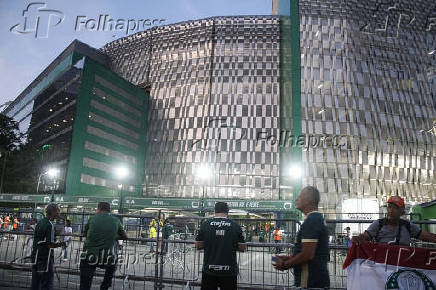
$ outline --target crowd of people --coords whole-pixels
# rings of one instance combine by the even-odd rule
[[[5,215],[0,216],[0,229],[6,230],[9,231],[14,230],[14,231],[18,230],[20,224],[18,218],[18,217],[7,214]]]
[[[293,269],[296,287],[329,289],[330,283],[327,265],[329,258],[329,235],[323,216],[318,210],[320,195],[316,187],[308,186],[303,189],[296,200],[296,208],[304,215],[304,220],[296,236],[292,256],[278,255],[274,257],[273,266],[278,270],[283,271]],[[215,215],[202,222],[195,236],[195,249],[204,250],[201,289],[237,289],[238,266],[236,252],[245,252],[248,230],[228,217],[229,208],[226,202],[216,202],[215,207]],[[94,215],[89,218],[82,233],[85,238],[80,258],[80,290],[90,289],[96,268],[103,268],[105,272],[100,289],[109,289],[115,272],[118,241],[128,238],[119,218],[112,215],[109,203],[100,202]],[[70,220],[65,219],[62,238],[57,242],[54,221],[61,218],[58,204],[49,204],[45,210],[45,217],[37,221],[34,217],[24,230],[34,233],[26,238],[24,252],[32,261],[32,289],[52,289],[53,280],[54,248],[63,248],[63,260],[68,261],[68,250],[72,242],[73,230]],[[361,234],[351,237],[350,227],[345,228],[348,245],[371,241],[373,242],[409,246],[412,238],[436,243],[436,235],[423,230],[412,222],[400,218],[405,214],[405,202],[400,196],[391,196],[387,202],[387,213],[386,218],[376,220]],[[169,220],[158,220],[152,219],[148,227],[148,238],[158,241],[157,232],[161,231],[164,242],[162,253],[168,253],[168,242],[165,241],[175,232]],[[266,241],[265,233],[271,232],[271,239],[278,244],[282,242],[282,232],[279,225],[266,224],[259,228],[258,235],[260,242]],[[2,217],[2,229],[10,230],[11,216]],[[157,245],[152,241],[149,245],[149,252],[153,253]],[[18,222],[18,218],[12,218],[12,224]],[[280,253],[280,247],[276,247],[276,254]]]

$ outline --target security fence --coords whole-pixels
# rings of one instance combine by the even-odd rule
[[[168,219],[173,228],[171,236],[167,239],[162,238],[161,212],[157,212],[155,219],[158,236],[153,239],[148,238],[148,228],[152,218],[141,215],[119,215],[130,238],[117,244],[117,269],[113,282],[113,289],[199,289],[204,251],[197,251],[194,246],[194,237],[201,221],[199,217],[176,217]],[[248,241],[246,253],[238,253],[238,262],[239,268],[238,285],[239,289],[293,289],[294,281],[292,271],[278,271],[273,268],[270,260],[274,254],[291,255],[293,248],[293,241],[300,226],[300,221],[292,219],[269,220],[265,219],[235,219],[243,228]],[[11,231],[3,228],[0,232],[0,286],[29,288],[31,281],[31,262],[29,257],[33,234],[24,223],[19,230]],[[80,255],[84,238],[80,234],[91,213],[63,213],[73,220],[73,241],[67,249],[66,259],[63,248],[54,249],[55,261],[54,265],[55,273],[54,283],[55,289],[79,289],[79,269]],[[345,226],[352,225],[363,232],[372,220],[327,220],[330,238],[330,254],[329,269],[332,289],[346,289],[346,273],[342,268],[348,248],[344,234]],[[272,227],[280,226],[283,236],[281,243],[274,243],[272,237]],[[94,289],[98,289],[105,273],[97,269],[93,284]],[[60,220],[56,226],[58,239],[63,240],[62,231],[63,225]],[[434,244],[414,242],[414,246],[435,247]],[[416,224],[431,224],[435,222],[420,221]],[[263,233],[267,224],[271,225],[267,232]]]

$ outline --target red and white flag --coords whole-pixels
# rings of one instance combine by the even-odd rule
[[[371,243],[362,243],[351,247],[344,263],[343,268],[347,270],[347,289],[352,290],[362,289],[377,290],[381,289],[416,290],[436,290],[436,249],[429,249]]]

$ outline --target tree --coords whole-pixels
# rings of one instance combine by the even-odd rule
[[[34,145],[27,143],[17,148],[9,153],[5,168],[3,188],[3,192],[14,193],[35,193],[38,179],[38,171],[40,163],[40,154]]]
[[[0,114],[0,151],[3,156],[3,153],[10,152],[18,148],[22,144],[21,139],[22,135],[19,130],[18,123],[11,118],[3,114]]]
[[[1,171],[0,184],[0,192],[34,193],[36,189],[36,186],[38,171],[39,154],[36,147],[28,143],[23,143],[22,139],[23,135],[19,130],[18,123],[11,118],[0,113],[0,167]]]
[[[8,156],[21,145],[21,141],[20,137],[21,135],[19,131],[18,123],[11,118],[3,114],[0,114],[0,151],[1,165],[0,188],[0,192],[3,192],[3,188],[6,171],[6,167]]]

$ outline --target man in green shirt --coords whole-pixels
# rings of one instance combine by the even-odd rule
[[[318,210],[318,205],[320,198],[319,190],[312,186],[307,186],[301,192],[296,201],[296,206],[306,217],[297,235],[293,256],[277,256],[275,268],[279,270],[285,270],[290,268],[294,268],[295,286],[305,288],[315,288],[328,289],[330,285],[329,276],[327,265],[329,257],[328,240],[328,232],[322,215]]]
[[[173,226],[170,224],[168,219],[166,219],[165,218],[164,223],[162,230],[163,234],[163,238],[164,240],[168,240],[173,233]],[[168,251],[168,243],[167,241],[163,241],[163,254],[165,255]]]
[[[105,269],[105,274],[100,289],[107,289],[111,287],[112,279],[116,269],[116,258],[114,252],[114,244],[119,239],[128,239],[119,219],[111,215],[110,214],[110,205],[106,202],[100,202],[95,215],[90,218],[85,228],[84,235],[86,238],[81,256],[80,267],[80,290],[89,290],[91,287],[94,274],[97,267]]]
[[[53,249],[58,247],[65,246],[64,242],[55,243],[55,229],[52,221],[59,218],[60,210],[57,204],[48,204],[45,210],[46,216],[38,222],[34,230],[33,247],[31,257],[33,265],[32,266],[32,283],[31,290],[51,290],[53,286],[53,272],[54,254]]]
[[[236,256],[236,251],[245,252],[245,241],[243,236],[241,227],[235,222],[227,218],[229,210],[227,203],[221,202],[215,203],[215,217],[207,220],[201,224],[199,232],[196,238],[195,246],[199,250],[204,248],[204,255],[202,277],[201,290],[212,290],[220,288],[227,290],[237,289],[237,280],[238,268]]]

